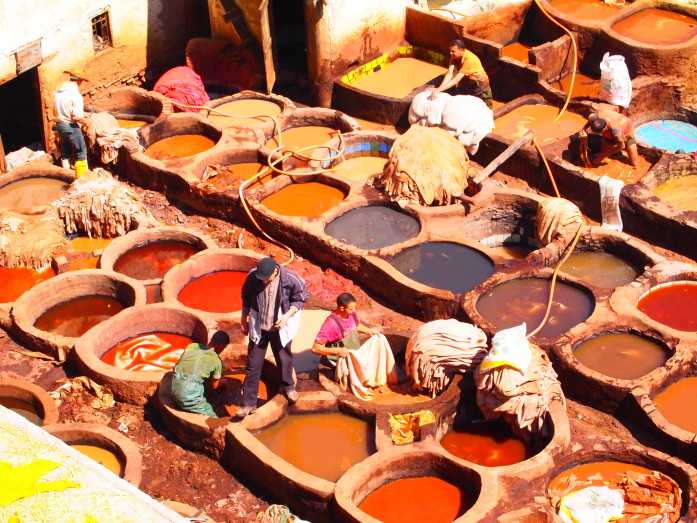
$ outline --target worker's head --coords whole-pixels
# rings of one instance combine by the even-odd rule
[[[346,316],[350,315],[355,311],[356,307],[356,298],[351,294],[347,292],[343,292],[337,296],[336,302],[338,311]]]
[[[600,134],[601,133],[606,129],[608,124],[605,120],[599,118],[594,120],[591,123],[590,128],[592,132]]]
[[[70,80],[79,84],[84,81],[88,81],[85,73],[81,69],[77,68],[72,68],[63,72],[67,74]]]
[[[458,59],[462,57],[466,49],[466,45],[464,41],[457,39],[450,42],[449,52],[451,57],[458,58]]]
[[[212,349],[218,354],[222,353],[227,346],[230,342],[229,336],[226,332],[222,331],[216,331],[212,336],[209,342],[208,346]]]
[[[258,262],[255,274],[257,278],[263,282],[263,283],[267,283],[271,281],[275,278],[279,271],[278,266],[274,259],[270,257],[266,257]]]

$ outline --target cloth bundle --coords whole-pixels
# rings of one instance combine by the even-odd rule
[[[412,379],[417,389],[427,391],[431,397],[435,397],[449,385],[455,373],[465,373],[477,367],[487,353],[487,338],[482,330],[470,324],[453,319],[430,321],[417,329],[408,342],[405,356],[407,373]]]
[[[535,219],[536,227],[536,238],[539,245],[545,246],[554,241],[560,241],[566,246],[571,242],[582,222],[582,215],[578,207],[568,200],[561,198],[548,198],[540,203],[538,209]]]
[[[138,142],[137,129],[123,129],[119,127],[117,119],[110,113],[106,112],[100,112],[90,116],[91,125],[89,126],[86,138],[89,146],[95,156],[99,156],[102,163],[105,164],[114,163],[118,156],[118,148],[125,147],[131,151],[136,151],[141,148]]]
[[[350,390],[357,397],[364,400],[369,400],[374,392],[370,390],[390,384],[396,384],[399,380],[393,353],[384,335],[379,334],[370,337],[361,347],[356,350],[349,351],[348,356],[339,359],[336,368],[336,380],[344,390]]]
[[[175,110],[183,112],[194,112],[198,113],[201,107],[210,100],[200,76],[192,69],[186,66],[178,66],[167,71],[159,78],[154,87],[155,91],[167,97],[176,104],[182,104],[190,107],[183,107],[180,105],[175,105]]]

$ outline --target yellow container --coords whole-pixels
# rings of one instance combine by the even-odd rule
[[[87,161],[76,161],[75,164],[75,174],[77,178],[81,177],[83,175],[87,172]]]

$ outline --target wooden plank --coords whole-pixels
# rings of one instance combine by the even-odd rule
[[[472,182],[477,185],[481,184],[483,180],[495,173],[498,168],[519,149],[523,146],[532,141],[535,136],[536,132],[534,129],[530,129],[520,138],[507,147],[497,158],[475,176]]]
[[[262,0],[259,8],[262,39],[261,45],[263,54],[266,80],[267,94],[271,94],[276,78],[276,74],[273,53],[273,49],[268,10],[269,4],[269,0]]]

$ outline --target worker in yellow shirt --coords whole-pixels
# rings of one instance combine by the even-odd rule
[[[440,86],[431,90],[431,99],[435,99],[438,93],[452,90],[449,94],[460,95],[470,95],[475,96],[483,100],[489,108],[493,108],[493,98],[488,77],[478,57],[466,48],[465,43],[460,39],[450,42],[450,58],[449,67]]]

